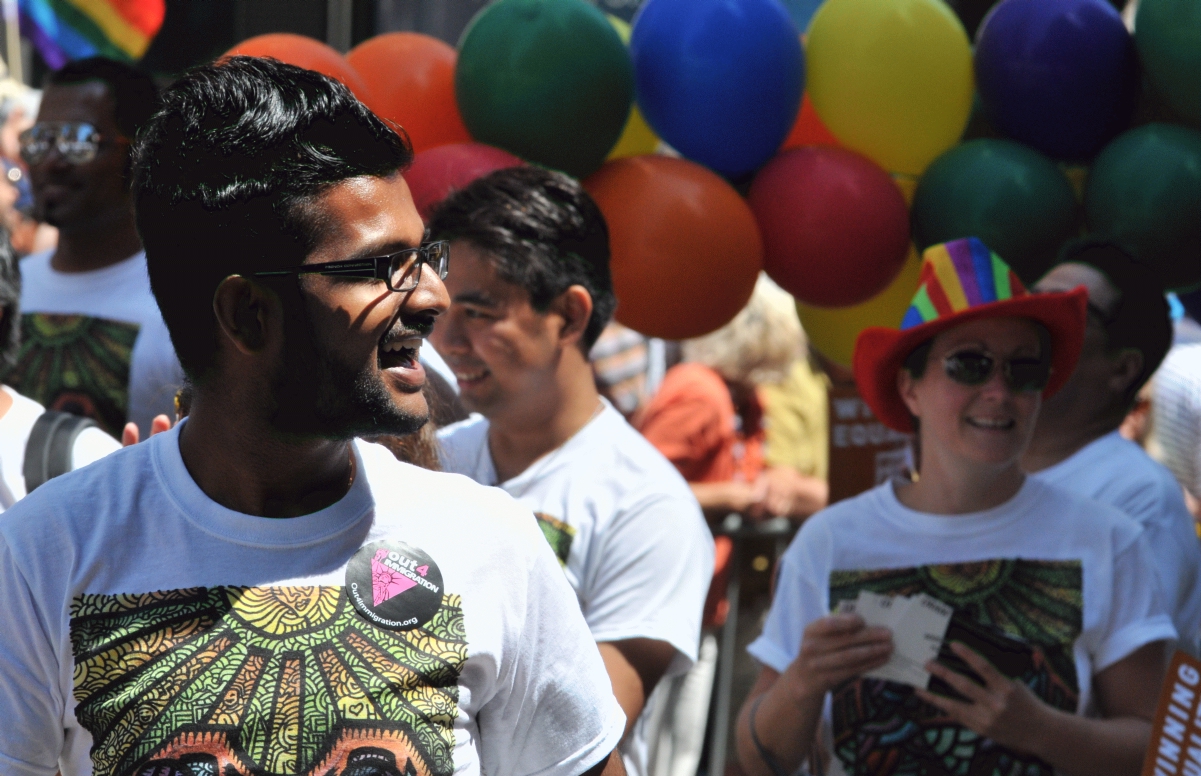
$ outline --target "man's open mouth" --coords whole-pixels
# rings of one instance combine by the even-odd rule
[[[419,357],[420,348],[423,341],[421,337],[414,336],[402,339],[392,339],[381,344],[379,348],[379,360],[380,368],[384,370],[397,368],[404,369],[411,369],[417,366]]]

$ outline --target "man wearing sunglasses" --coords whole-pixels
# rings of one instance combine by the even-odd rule
[[[153,112],[157,92],[150,77],[125,64],[98,57],[76,61],[50,75],[35,125],[20,135],[21,154],[29,169],[34,198],[34,218],[58,228],[58,247],[22,260],[22,352],[7,381],[21,392],[49,408],[90,417],[117,438],[131,420],[145,437],[156,414],[173,412],[172,402],[183,376],[148,283],[145,257],[134,221],[129,175],[131,140]]]
[[[1123,438],[1118,430],[1141,389],[1161,363],[1171,342],[1171,322],[1163,291],[1150,269],[1136,262],[1117,244],[1092,238],[1067,245],[1054,268],[1035,286],[1036,292],[1063,291],[1082,285],[1088,292],[1088,312],[1083,350],[1074,372],[1060,393],[1047,401],[1039,416],[1033,439],[1022,460],[1023,467],[1045,481],[1121,509],[1143,525],[1156,559],[1156,569],[1183,648],[1197,654],[1201,637],[1201,550],[1179,485],[1167,469],[1150,458],[1138,445]]]
[[[620,758],[612,756],[625,721],[577,603],[532,514],[498,490],[400,463],[383,447],[353,438],[414,433],[428,420],[419,350],[435,319],[446,310],[447,246],[429,243],[401,172],[413,158],[408,143],[331,78],[270,60],[239,58],[193,70],[171,86],[135,147],[134,187],[151,283],[193,389],[189,416],[174,429],[43,485],[0,522],[0,772],[22,776],[61,774],[355,774],[623,776]]]

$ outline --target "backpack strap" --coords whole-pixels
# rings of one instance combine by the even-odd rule
[[[23,471],[27,494],[49,480],[72,470],[72,456],[74,444],[80,433],[85,429],[99,426],[92,419],[64,412],[47,410],[35,421],[26,444]]]

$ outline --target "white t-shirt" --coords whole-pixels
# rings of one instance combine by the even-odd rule
[[[1153,460],[1137,445],[1114,431],[1093,441],[1065,460],[1032,475],[1039,480],[1115,507],[1142,524],[1168,608],[1181,640],[1180,646],[1197,656],[1201,638],[1201,544],[1195,531],[1193,519],[1184,502],[1180,485],[1166,468]]]
[[[50,267],[53,250],[25,257],[20,264],[22,279],[22,344],[20,361],[7,380],[15,389],[48,407],[90,416],[112,435],[119,436],[126,421],[136,422],[144,439],[154,416],[163,413],[174,419],[174,396],[183,382],[183,374],[150,286],[144,252],[99,270],[65,274]]]
[[[0,389],[12,397],[13,404],[0,420],[0,511],[4,511],[26,495],[24,472],[24,461],[28,439],[35,423],[46,410],[40,404],[17,393],[7,386],[0,385]],[[99,429],[93,427],[82,430],[76,438],[72,448],[72,470],[81,468],[121,448],[120,442]]]
[[[804,627],[864,589],[889,596],[927,593],[955,607],[952,625],[958,634],[974,629],[995,640],[1016,637],[1031,647],[1015,672],[1040,698],[1062,709],[1082,714],[1092,712],[1091,677],[1148,643],[1176,638],[1155,578],[1146,573],[1153,562],[1139,525],[1117,510],[1029,478],[1015,497],[995,509],[957,516],[916,512],[898,502],[891,482],[827,508],[806,522],[781,560],[775,597],[762,633],[747,650],[762,663],[781,673],[797,657]],[[827,729],[832,726],[834,755],[846,773],[861,772],[864,758],[895,763],[890,773],[923,773],[922,761],[939,760],[939,773],[1052,773],[1045,763],[1004,750],[929,710],[906,686],[862,678],[839,687],[827,704]],[[994,664],[1006,660],[992,652]]]
[[[668,642],[678,651],[666,675],[684,673],[696,661],[703,607],[713,570],[713,540],[693,494],[675,468],[606,402],[603,410],[563,445],[499,486],[535,513],[545,537],[561,562],[595,641],[604,642],[643,637]],[[444,468],[488,485],[496,484],[497,476],[488,446],[488,421],[480,415],[440,430]],[[638,725],[622,747],[628,770],[639,776],[646,773],[645,709]]]
[[[22,776],[152,773],[345,773],[354,763],[374,764],[373,773],[488,776],[576,776],[602,760],[619,742],[625,723],[599,655],[557,563],[528,512],[504,494],[453,475],[430,472],[398,462],[382,446],[356,442],[356,477],[346,496],[323,511],[288,519],[254,517],[229,510],[209,499],[191,478],[179,453],[177,428],[49,482],[0,517],[0,773]]]
[[[1201,497],[1201,344],[1183,344],[1172,348],[1155,374],[1152,385],[1152,440],[1159,448],[1158,457],[1171,471],[1180,483],[1196,497]]]

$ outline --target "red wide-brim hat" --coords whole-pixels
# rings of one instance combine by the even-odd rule
[[[1042,397],[1052,397],[1066,382],[1074,371],[1083,343],[1088,294],[1083,287],[1066,293],[1029,294],[1005,262],[974,237],[929,247],[924,253],[918,289],[898,329],[879,327],[866,328],[857,339],[852,365],[859,393],[880,421],[894,430],[910,433],[915,431],[910,413],[898,391],[897,376],[906,358],[915,349],[941,332],[972,321],[990,318],[1026,318],[1044,325],[1050,334],[1052,366],[1049,380]]]

